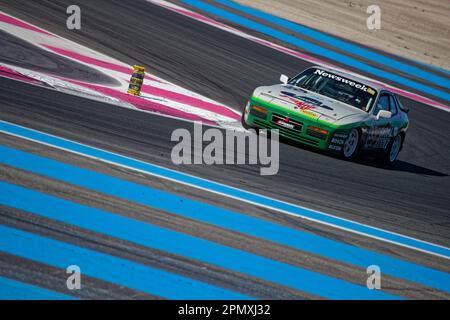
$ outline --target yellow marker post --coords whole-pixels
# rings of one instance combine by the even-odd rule
[[[141,90],[145,75],[145,67],[144,67],[136,65],[133,66],[134,70],[131,76],[131,78],[129,84],[128,93],[136,96],[140,95]]]

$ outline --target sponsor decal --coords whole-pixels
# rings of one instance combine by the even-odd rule
[[[339,145],[343,145],[345,141],[346,140],[334,138],[331,140],[331,143],[334,143]]]
[[[302,110],[302,113],[315,119],[316,119],[320,116],[318,115],[317,114],[307,110]]]
[[[368,134],[370,135],[377,136],[390,136],[393,130],[393,128],[391,127],[372,127],[368,130]]]
[[[313,73],[324,77],[327,77],[336,81],[341,82],[350,86],[361,90],[367,92],[372,95],[376,93],[375,92],[372,88],[368,87],[365,85],[352,80],[347,79],[329,72],[323,71],[325,70],[315,69],[317,70]]]
[[[284,121],[280,120],[277,121],[277,124],[284,127],[291,129],[295,128],[294,127],[294,125],[285,120]]]
[[[342,147],[341,146],[331,145],[330,143],[329,148],[329,149],[337,151],[341,151],[342,149]]]
[[[387,146],[391,138],[394,134],[396,130],[396,128],[390,127],[372,127],[367,129],[367,137],[365,145],[368,148],[380,148],[385,149]]]
[[[295,104],[297,109],[304,110],[312,109],[316,107],[314,106],[313,106],[304,102],[305,101],[298,100],[289,95],[281,94],[280,97],[288,99]]]
[[[334,136],[335,138],[346,139],[348,136],[349,135],[345,134],[335,133]]]
[[[296,108],[298,108],[302,110],[311,109],[318,107],[324,108],[330,110],[334,110],[334,109],[326,105],[325,105],[320,101],[316,99],[306,96],[298,95],[294,93],[286,91],[281,91],[280,93],[280,97],[283,98],[289,99],[291,101],[296,104]]]
[[[372,95],[376,94],[375,93],[375,92],[372,88],[368,87],[367,90],[368,93]]]

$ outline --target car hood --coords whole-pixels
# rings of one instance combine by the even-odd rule
[[[334,123],[338,122],[348,117],[359,116],[356,118],[365,118],[369,115],[364,111],[359,109],[321,95],[305,90],[301,88],[289,85],[274,85],[272,86],[260,87],[256,90],[254,95],[266,101],[287,109],[289,112],[302,114],[314,119]]]

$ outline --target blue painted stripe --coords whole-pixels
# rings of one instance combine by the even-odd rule
[[[323,213],[304,208],[299,206],[257,194],[186,174],[179,171],[169,169],[116,154],[50,135],[34,130],[26,128],[3,121],[0,121],[0,131],[54,146],[89,157],[138,170],[195,187],[203,189],[243,201],[312,220],[346,230],[393,243],[444,257],[450,260],[450,249],[448,248],[426,242],[362,224]]]
[[[179,0],[182,2],[206,12],[219,16],[232,22],[265,34],[296,46],[320,56],[326,57],[382,78],[390,80],[409,87],[432,95],[450,101],[450,94],[446,92],[433,88],[423,84],[400,76],[389,72],[378,69],[355,59],[325,48],[310,42],[303,40],[266,26],[240,16],[215,7],[198,0]]]
[[[370,265],[375,264],[380,266],[384,273],[407,280],[450,291],[450,276],[446,273],[427,268],[363,249],[283,226],[182,197],[101,174],[5,147],[0,146],[0,152],[2,156],[0,163],[6,164],[47,176],[90,189],[186,217],[285,245],[301,250],[307,251],[336,260],[366,268]],[[48,201],[41,201],[31,198],[20,198],[15,192],[7,193],[10,187],[0,183],[4,191],[0,198],[0,202],[10,206],[19,207],[23,210],[30,211],[40,204],[48,206]],[[42,212],[46,208],[42,207],[37,212]],[[130,231],[136,229],[130,227]],[[55,203],[54,207],[58,208]]]
[[[81,274],[140,291],[149,294],[171,299],[246,299],[250,297],[184,277],[105,254],[19,230],[0,225],[0,251],[32,260],[59,268],[65,269],[70,265],[79,265]],[[65,213],[63,205],[59,210],[62,215],[69,216],[80,219],[76,212]],[[89,221],[92,217],[84,216],[85,222]]]
[[[0,189],[4,192],[0,193],[0,203],[9,206],[35,214],[128,241],[144,246],[218,266],[230,270],[272,282],[298,290],[333,299],[393,299],[398,297],[379,291],[370,290],[363,286],[357,285],[338,279],[269,259],[222,245],[132,219],[120,216],[71,202],[41,193],[6,183],[0,181]],[[78,259],[72,258],[73,264],[79,265]],[[42,246],[40,251],[47,250],[47,246]],[[184,287],[176,289],[182,291],[186,294]],[[128,275],[134,271],[130,270],[124,274]],[[97,266],[95,270],[103,270]]]
[[[417,77],[420,77],[428,81],[433,82],[438,85],[446,88],[450,88],[450,80],[446,78],[439,76],[416,67],[399,61],[365,48],[361,46],[353,44],[304,26],[294,23],[282,18],[242,5],[241,5],[229,0],[217,0],[215,1],[231,8],[253,16],[296,32],[300,34],[335,47],[350,53],[389,67]],[[436,68],[433,66],[429,66],[422,62],[421,64],[430,68]]]
[[[450,71],[441,67],[436,66],[427,64],[421,61],[415,60],[411,60],[417,64],[419,64],[425,66],[429,68],[431,68],[439,72],[444,73],[450,76]]]
[[[3,277],[0,277],[0,300],[71,300],[76,298],[70,296],[39,287],[25,283]]]

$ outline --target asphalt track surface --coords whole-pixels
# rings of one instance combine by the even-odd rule
[[[446,246],[450,245],[450,223],[448,190],[450,190],[450,127],[450,114],[407,99],[402,99],[410,109],[411,124],[404,149],[393,168],[380,167],[370,159],[349,162],[307,148],[285,144],[280,145],[280,169],[278,174],[272,177],[259,176],[259,166],[213,166],[197,165],[177,167],[170,162],[170,153],[174,143],[169,140],[174,128],[186,128],[192,132],[192,124],[185,122],[125,109],[2,78],[0,82],[1,119],[143,160],[173,168],[199,176],[368,224]],[[143,1],[122,1],[78,1],[84,9],[82,32],[68,32],[65,28],[65,9],[70,1],[16,1],[0,4],[0,9],[92,48],[131,64],[139,63],[154,67],[155,74],[240,110],[255,87],[264,84],[276,83],[280,73],[292,74],[304,69],[310,64],[168,11]],[[262,297],[295,298],[312,298],[278,288],[259,287],[253,282],[248,286],[230,276],[230,286],[240,283],[244,292]],[[13,214],[20,216],[20,212],[8,212],[1,217],[6,225],[26,224],[22,219],[8,220],[7,216]],[[270,216],[281,223],[299,227],[300,223],[293,218]],[[40,177],[34,177],[34,181],[21,181],[22,185],[33,184],[52,185]],[[38,232],[58,234],[57,223],[52,229],[41,228]],[[331,231],[309,226],[313,231],[326,234]],[[131,294],[116,288],[117,298]],[[126,248],[119,255],[131,254],[134,249]],[[194,235],[203,231],[193,227],[191,231]],[[349,236],[341,234],[334,234],[337,239]],[[98,235],[93,235],[93,241],[99,241]],[[349,272],[344,278],[352,278]],[[68,235],[55,235],[64,238]]]
[[[38,48],[27,42],[6,32],[0,31],[0,55],[2,58],[2,62],[37,71],[64,77],[69,77],[75,80],[84,80],[92,83],[118,85],[118,82],[104,74],[92,69],[87,66],[76,63],[71,60]]]

